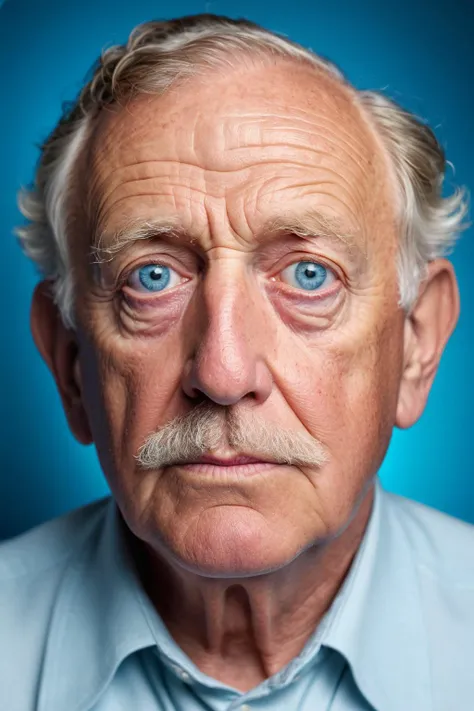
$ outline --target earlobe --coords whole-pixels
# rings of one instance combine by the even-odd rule
[[[403,371],[399,391],[395,425],[401,429],[405,429],[413,425],[419,418],[422,414],[426,398],[421,397],[422,371],[418,340],[413,319],[407,315],[404,326],[404,358]]]
[[[42,281],[35,289],[32,301],[30,322],[32,334],[36,345],[46,363],[54,376],[71,430],[77,440],[83,444],[89,444],[93,441],[82,397],[82,387],[77,344],[74,332],[64,326],[58,308],[54,302],[49,281]]]
[[[459,315],[459,294],[453,266],[447,259],[436,259],[429,264],[427,276],[423,283],[416,303],[406,320],[404,334],[404,361],[395,424],[401,428],[408,428],[417,421],[423,412],[445,346],[456,325]]]

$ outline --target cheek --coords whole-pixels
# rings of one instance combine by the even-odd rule
[[[173,410],[174,394],[179,390],[183,366],[180,343],[173,337],[161,343],[135,339],[129,340],[112,336],[95,343],[85,343],[81,349],[82,357],[85,364],[84,392],[86,409],[101,463],[107,478],[117,477],[117,472],[132,472],[135,467],[134,458],[147,435],[156,429],[157,425],[173,418],[178,413]]]
[[[311,434],[321,440],[329,452],[329,463],[321,470],[309,475],[318,493],[329,529],[333,527],[330,521],[346,519],[365,484],[378,470],[389,443],[395,419],[402,358],[401,339],[397,335],[397,323],[385,324],[381,331],[374,330],[344,343],[342,338],[329,344],[321,339],[320,345],[306,352],[297,365],[288,363],[281,380],[284,385],[284,397],[299,420]]]
[[[399,376],[388,347],[386,353],[380,353],[380,345],[367,343],[358,350],[336,346],[322,347],[313,350],[297,363],[289,363],[281,379],[283,393],[300,420],[315,436],[345,439],[351,432],[372,431],[378,427],[383,413],[393,412],[396,405],[397,384]]]

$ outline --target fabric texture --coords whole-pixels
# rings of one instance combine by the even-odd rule
[[[353,564],[335,600],[299,655],[278,673],[245,694],[202,673],[173,640],[139,582],[122,537],[121,518],[110,496],[45,524],[0,545],[0,710],[5,711],[242,711],[452,711],[474,709],[474,526],[383,490],[376,479],[374,503],[369,523]]]

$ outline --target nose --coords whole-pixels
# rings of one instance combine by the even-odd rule
[[[201,285],[200,296],[196,300],[193,322],[192,355],[185,364],[183,376],[183,391],[193,399],[204,396],[217,404],[226,406],[235,405],[247,396],[259,403],[264,402],[271,394],[273,380],[267,362],[267,355],[271,346],[268,328],[268,318],[263,313],[263,307],[255,284],[251,284],[241,265],[225,264],[223,259],[212,263]]]

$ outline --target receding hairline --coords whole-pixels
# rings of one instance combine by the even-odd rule
[[[335,86],[342,97],[348,100],[347,106],[354,110],[353,116],[363,130],[364,137],[369,137],[370,144],[375,150],[382,165],[386,182],[385,191],[389,192],[392,199],[395,212],[399,197],[394,167],[390,156],[378,129],[374,121],[358,97],[358,90],[343,77],[336,76],[329,69],[290,57],[281,56],[269,57],[273,61],[266,63],[262,57],[256,56],[254,64],[250,67],[237,65],[228,68],[216,67],[205,67],[203,73],[175,79],[170,86],[161,94],[139,92],[130,98],[126,104],[114,103],[102,109],[98,115],[91,121],[85,136],[83,145],[74,163],[71,175],[77,184],[71,194],[72,201],[69,213],[75,213],[73,203],[80,203],[80,211],[90,228],[91,237],[90,245],[94,251],[99,247],[96,237],[98,231],[93,209],[94,197],[92,191],[93,183],[84,186],[86,176],[90,175],[97,143],[110,131],[110,123],[133,111],[134,106],[147,99],[152,100],[164,99],[169,100],[175,92],[191,91],[199,80],[205,80],[213,75],[228,76],[240,71],[246,72],[264,70],[270,68],[290,68],[314,75],[316,81],[321,81],[325,89]],[[335,219],[333,225],[335,234],[337,231]],[[344,229],[342,233],[348,234]]]

